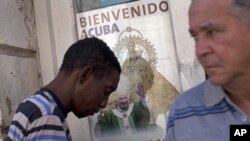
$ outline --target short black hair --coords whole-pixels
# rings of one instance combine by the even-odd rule
[[[89,38],[85,38],[76,42],[69,47],[64,56],[64,58],[61,66],[60,71],[64,71],[68,73],[70,73],[74,70],[83,68],[88,65],[92,66],[94,70],[94,74],[97,76],[101,77],[105,74],[109,73],[110,72],[115,68],[120,74],[121,72],[121,67],[116,57],[113,52],[107,45],[105,42],[95,37],[91,37]]]

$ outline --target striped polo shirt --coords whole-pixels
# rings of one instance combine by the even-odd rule
[[[9,128],[8,135],[9,138],[15,141],[39,141],[43,140],[50,141],[68,141],[72,139],[70,135],[68,126],[65,119],[67,114],[64,111],[63,105],[61,103],[54,93],[47,89],[43,88],[34,95],[27,98],[19,105],[13,117],[11,124]]]
[[[229,141],[230,133],[230,125],[235,125],[250,124],[250,117],[234,104],[230,100],[221,87],[215,86],[208,80],[197,86],[178,96],[173,103],[171,107],[167,121],[166,141]]]

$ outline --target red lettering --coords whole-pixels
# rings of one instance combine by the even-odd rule
[[[94,14],[93,18],[94,22],[94,25],[100,24],[99,21],[99,19],[98,14]]]
[[[88,32],[89,37],[94,36],[92,33],[93,29],[94,28],[90,28]]]
[[[82,17],[78,20],[80,20],[80,25],[81,27],[85,27],[87,25],[86,20],[86,18],[84,17]]]
[[[149,14],[152,14],[156,12],[157,11],[157,7],[156,4],[152,3],[150,3],[149,5],[148,3],[148,8]]]
[[[113,34],[116,30],[116,32],[120,32],[119,29],[116,24],[113,24],[112,27],[112,32]]]
[[[88,37],[86,31],[87,30],[82,30],[81,34],[80,39],[84,39],[84,38]]]
[[[89,26],[93,25],[92,24],[91,20],[91,16],[88,16],[89,22]]]
[[[110,15],[108,11],[106,16],[104,13],[101,13],[101,15],[102,23],[109,22],[110,22]]]
[[[146,15],[146,12],[145,5],[142,6],[143,10],[143,14]]]
[[[141,15],[140,11],[140,7],[138,5],[135,9],[135,7],[131,7],[131,13],[132,17],[135,17],[134,13],[135,14],[137,14],[135,15],[140,16]],[[137,9],[136,10],[136,8],[137,8]]]
[[[103,31],[102,32],[102,27],[100,25],[99,30],[99,34],[98,31],[98,27],[95,27],[95,35],[97,36],[101,36]]]
[[[106,34],[110,33],[110,29],[109,25],[104,25],[103,28],[105,36]]]
[[[128,12],[128,8],[126,8],[122,9],[123,13],[122,11],[123,15],[124,20],[125,19],[129,18]]]
[[[91,15],[83,17],[80,17],[78,22],[79,22],[81,28],[84,28],[89,27],[95,25],[95,26],[98,25],[113,21],[114,21],[131,18],[142,16],[144,16],[157,13],[158,12],[164,12],[168,11],[169,7],[168,2],[164,0],[162,0],[158,2],[159,3],[153,2],[145,4],[136,5],[136,6],[127,7],[120,9],[115,9],[113,10],[100,13],[95,13]],[[95,34],[95,32],[99,35],[104,34],[108,32],[113,32],[107,30],[113,30],[113,27],[115,32],[117,30],[116,26],[112,26],[112,28],[107,28],[107,26],[102,26],[102,30],[98,28],[96,31],[88,30],[87,31],[87,32],[91,32],[91,34]]]
[[[113,10],[111,12],[113,16],[115,19],[116,20],[118,20],[120,11],[120,9],[118,9],[116,13],[116,16]]]
[[[166,1],[162,1],[161,3],[160,1],[159,8],[160,10],[164,12],[168,10],[168,3]]]

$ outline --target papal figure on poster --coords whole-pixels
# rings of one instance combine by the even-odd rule
[[[99,123],[97,121],[95,128],[95,134],[98,136],[103,135],[104,129],[111,131],[111,129],[115,129],[113,133],[119,133],[126,134],[132,131],[145,131],[159,128],[160,126],[157,122],[158,116],[162,114],[164,115],[168,110],[170,103],[179,92],[177,90],[156,68],[157,60],[157,54],[155,49],[151,42],[144,38],[140,31],[136,30],[131,27],[127,27],[125,30],[120,33],[117,44],[115,44],[114,51],[120,62],[122,67],[122,71],[121,80],[118,87],[117,91],[111,94],[107,107],[100,112],[100,115],[98,115],[98,119]],[[102,127],[101,121],[105,121],[105,127]],[[122,90],[118,88],[121,87]]]

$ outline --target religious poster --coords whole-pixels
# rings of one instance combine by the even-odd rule
[[[166,124],[166,118],[170,104],[175,97],[179,94],[181,89],[180,82],[180,78],[178,72],[176,52],[174,46],[173,34],[171,26],[171,22],[169,8],[169,4],[167,0],[141,0],[90,11],[76,14],[76,20],[79,39],[94,36],[101,39],[106,42],[109,47],[113,50],[119,61],[122,68],[122,72],[117,90],[111,94],[106,108],[101,110],[100,112],[89,118],[92,141],[118,141],[128,140],[132,141],[136,140],[145,141],[163,141],[165,136]]]

